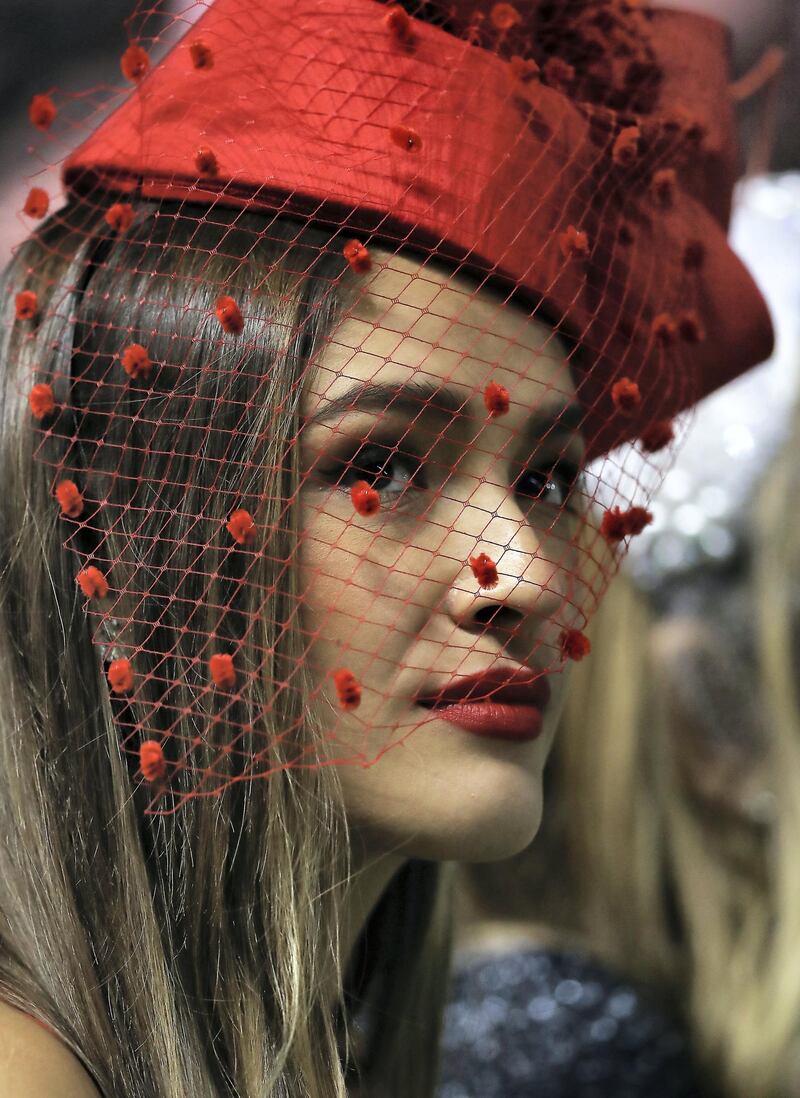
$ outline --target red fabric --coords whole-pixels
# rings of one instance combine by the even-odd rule
[[[414,19],[414,47],[403,45],[385,24],[386,8],[372,0],[247,0],[217,0],[186,40],[201,38],[213,55],[214,68],[198,73],[187,44],[181,44],[140,82],[136,92],[65,164],[65,184],[78,192],[103,187],[115,192],[275,209],[337,224],[369,244],[367,234],[449,258],[521,291],[531,303],[541,302],[541,317],[577,339],[589,371],[580,392],[590,417],[585,427],[590,457],[642,432],[653,419],[672,415],[769,355],[773,338],[768,311],[748,272],[729,248],[725,236],[736,152],[727,82],[727,36],[719,23],[666,10],[653,14],[645,63],[659,76],[657,95],[641,125],[647,150],[635,171],[622,176],[592,134],[610,112],[534,80],[514,83],[516,67],[505,55],[532,30],[527,21],[541,16],[534,4],[499,53],[476,47],[450,32]],[[651,327],[655,313],[679,313],[688,306],[696,311],[706,341],[667,349],[657,346]],[[611,397],[611,384],[621,375],[638,382],[643,398],[635,414],[620,414]],[[676,168],[676,187],[667,209],[660,209],[649,191],[654,170]],[[572,227],[588,235],[590,256],[565,260],[559,240]],[[691,241],[703,242],[706,260],[701,271],[685,270],[682,256]],[[676,105],[697,120],[695,139],[675,134]],[[399,125],[419,134],[419,146],[401,150],[389,135]],[[467,0],[458,8],[466,28],[475,10],[490,12],[489,0]],[[198,147],[212,151],[218,172],[198,177]]]

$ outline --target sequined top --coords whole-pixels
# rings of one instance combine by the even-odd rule
[[[444,1025],[440,1082],[436,1098],[700,1098],[702,1093],[697,1084],[686,1037],[676,1025],[647,995],[593,960],[570,951],[526,949],[456,963]]]

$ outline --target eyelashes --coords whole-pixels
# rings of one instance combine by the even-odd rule
[[[411,493],[424,493],[452,473],[452,467],[442,461],[400,449],[397,444],[371,442],[353,448],[349,454],[342,455],[321,471],[326,482],[336,488],[349,491],[357,481],[363,480],[378,492],[386,506],[410,504]],[[519,499],[524,509],[536,504],[572,511],[579,510],[578,502],[582,496],[583,474],[578,465],[562,458],[554,460],[544,458],[539,462],[524,467],[514,475],[509,487]]]
[[[430,487],[424,460],[414,455],[401,451],[397,447],[376,443],[371,443],[361,447],[350,459],[342,459],[326,471],[334,486],[349,489],[359,480],[365,480],[386,499],[397,499],[411,487],[423,490]]]

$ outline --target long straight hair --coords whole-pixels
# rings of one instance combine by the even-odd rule
[[[106,1096],[137,1098],[344,1098],[348,1076],[380,1098],[432,1096],[449,955],[449,891],[439,865],[412,861],[396,876],[362,938],[359,985],[346,991],[337,931],[350,884],[349,837],[336,768],[288,769],[281,728],[301,728],[307,745],[324,738],[305,700],[310,689],[298,616],[297,548],[299,467],[296,442],[303,371],[349,300],[347,264],[326,230],[277,219],[248,214],[154,204],[141,210],[127,236],[107,243],[103,211],[77,202],[49,220],[19,251],[0,288],[0,298],[11,312],[15,290],[32,289],[48,311],[32,338],[10,320],[0,347],[0,697],[0,997],[50,1024],[80,1059]],[[130,752],[123,751],[101,662],[91,638],[45,466],[33,456],[42,439],[27,406],[28,378],[71,377],[73,402],[95,408],[74,431],[77,453],[105,443],[92,462],[111,515],[135,483],[141,509],[103,531],[117,586],[124,593],[134,569],[150,578],[151,596],[138,607],[124,640],[158,664],[158,678],[179,684],[169,702],[174,715],[193,686],[196,634],[238,638],[242,661],[253,667],[270,652],[258,699],[270,737],[271,778],[239,782],[217,797],[192,799],[172,815],[149,816]],[[145,332],[152,361],[184,365],[164,370],[165,385],[126,388],[124,435],[96,412],[96,394],[125,333]],[[256,522],[271,537],[245,584],[215,534],[246,493],[263,500]],[[260,345],[243,360],[232,340],[220,351],[212,315],[220,285],[242,298],[261,325]],[[349,1020],[353,1001],[363,1008],[365,1038],[357,1058]],[[179,600],[163,587],[164,554],[169,551],[172,577],[185,575]],[[197,732],[186,717],[171,729],[187,743]],[[288,680],[296,687],[271,698],[269,682]],[[274,591],[268,613],[260,612],[256,592]],[[264,740],[244,739],[238,746],[264,752]],[[189,767],[175,779],[191,785]]]

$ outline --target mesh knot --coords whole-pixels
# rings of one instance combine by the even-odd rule
[[[640,437],[640,443],[643,450],[648,453],[655,453],[666,447],[674,438],[674,427],[672,419],[660,419],[649,424],[642,433]]]
[[[49,197],[46,191],[41,188],[33,187],[29,192],[22,211],[31,218],[40,219],[45,217],[49,209]]]
[[[141,344],[135,343],[128,346],[121,355],[121,361],[126,374],[133,379],[143,378],[148,381],[153,365],[147,349]]]
[[[686,310],[679,317],[677,323],[680,336],[685,342],[694,345],[698,344],[704,341],[706,337],[706,333],[699,316],[696,310]]]
[[[520,14],[516,7],[509,3],[496,3],[491,10],[490,15],[490,20],[493,26],[499,30],[504,31],[508,30],[521,23],[522,19]]]
[[[546,61],[542,70],[542,76],[545,83],[552,88],[565,94],[569,93],[575,81],[575,68],[560,57],[552,56]]]
[[[40,421],[55,410],[55,402],[53,389],[48,383],[39,383],[33,387],[29,395],[29,403],[33,416]]]
[[[497,568],[495,563],[487,554],[482,552],[475,557],[469,557],[469,563],[473,573],[481,588],[490,589],[496,586],[499,582]]]
[[[197,39],[189,45],[189,51],[193,67],[198,70],[208,70],[214,67],[214,56],[212,51],[203,40]]]
[[[587,232],[578,229],[575,225],[570,225],[567,229],[559,235],[559,247],[564,258],[583,258],[589,255],[589,244]]]
[[[240,334],[244,327],[244,321],[238,305],[234,298],[229,295],[221,295],[217,300],[215,313],[220,324],[225,332],[233,334]]]
[[[227,524],[227,529],[235,541],[240,545],[249,546],[255,541],[257,530],[251,515],[246,509],[240,509],[233,512]]]
[[[42,131],[48,130],[51,126],[57,115],[57,111],[52,99],[49,95],[45,94],[33,95],[29,108],[29,116],[30,120],[35,127]]]
[[[349,669],[339,669],[334,674],[334,682],[340,709],[349,710],[357,708],[361,700],[361,688],[354,674]]]
[[[107,580],[103,573],[96,566],[89,566],[78,573],[76,580],[86,598],[104,598],[108,595],[109,587]]]
[[[650,190],[652,198],[661,209],[669,209],[673,207],[677,183],[677,176],[674,168],[666,168],[655,171],[651,179]]]
[[[15,313],[16,319],[22,321],[35,320],[38,313],[38,298],[36,293],[29,290],[25,290],[16,294],[15,303]]]
[[[632,414],[641,406],[641,393],[637,383],[626,377],[618,380],[612,387],[611,392],[612,400],[616,409],[625,414]]]
[[[612,158],[615,163],[623,167],[629,167],[635,162],[639,154],[639,143],[641,136],[641,131],[638,126],[634,125],[623,128],[616,137],[612,150]]]
[[[134,675],[130,661],[123,657],[112,661],[108,667],[107,678],[112,692],[119,694],[127,694],[133,691]]]
[[[215,685],[221,689],[230,690],[234,688],[236,681],[236,675],[232,655],[223,653],[216,653],[210,657],[209,666],[211,677]]]
[[[77,486],[72,480],[66,479],[59,483],[55,491],[56,498],[61,506],[62,514],[71,518],[79,518],[84,508],[84,501],[81,493]]]
[[[372,265],[370,255],[367,249],[360,241],[354,239],[347,242],[343,250],[343,254],[347,260],[351,268],[358,273],[365,273],[369,271]]]
[[[113,231],[121,235],[127,232],[134,220],[134,210],[132,204],[119,202],[112,205],[105,213],[105,219],[107,223]]]
[[[490,382],[486,387],[484,394],[484,402],[490,416],[494,417],[506,414],[508,412],[510,403],[508,390],[503,386],[495,382]]]
[[[351,499],[354,507],[357,513],[363,516],[371,516],[378,512],[380,508],[380,498],[379,493],[364,480],[359,480],[351,487]]]
[[[591,644],[588,637],[581,631],[575,628],[562,630],[559,640],[559,644],[562,660],[568,660],[580,661],[591,652]]]
[[[140,81],[150,71],[150,59],[148,54],[141,46],[133,44],[126,49],[121,58],[121,69],[125,78],[135,83]]]
[[[167,768],[162,746],[157,741],[150,740],[142,742],[139,749],[140,769],[145,779],[150,782],[155,782],[163,780]]]
[[[664,312],[657,315],[652,321],[651,330],[654,337],[662,346],[667,347],[674,344],[678,333],[678,327],[675,319],[670,313]]]
[[[706,250],[704,243],[699,240],[692,240],[687,243],[683,252],[682,263],[685,270],[690,271],[699,271],[704,266]]]
[[[617,544],[627,537],[640,534],[653,520],[652,513],[641,507],[635,506],[623,512],[618,506],[605,512],[601,524],[601,533],[611,544]]]
[[[527,83],[541,75],[541,71],[540,67],[535,60],[523,57],[520,55],[513,55],[509,60],[510,68],[513,78],[523,84]]]

